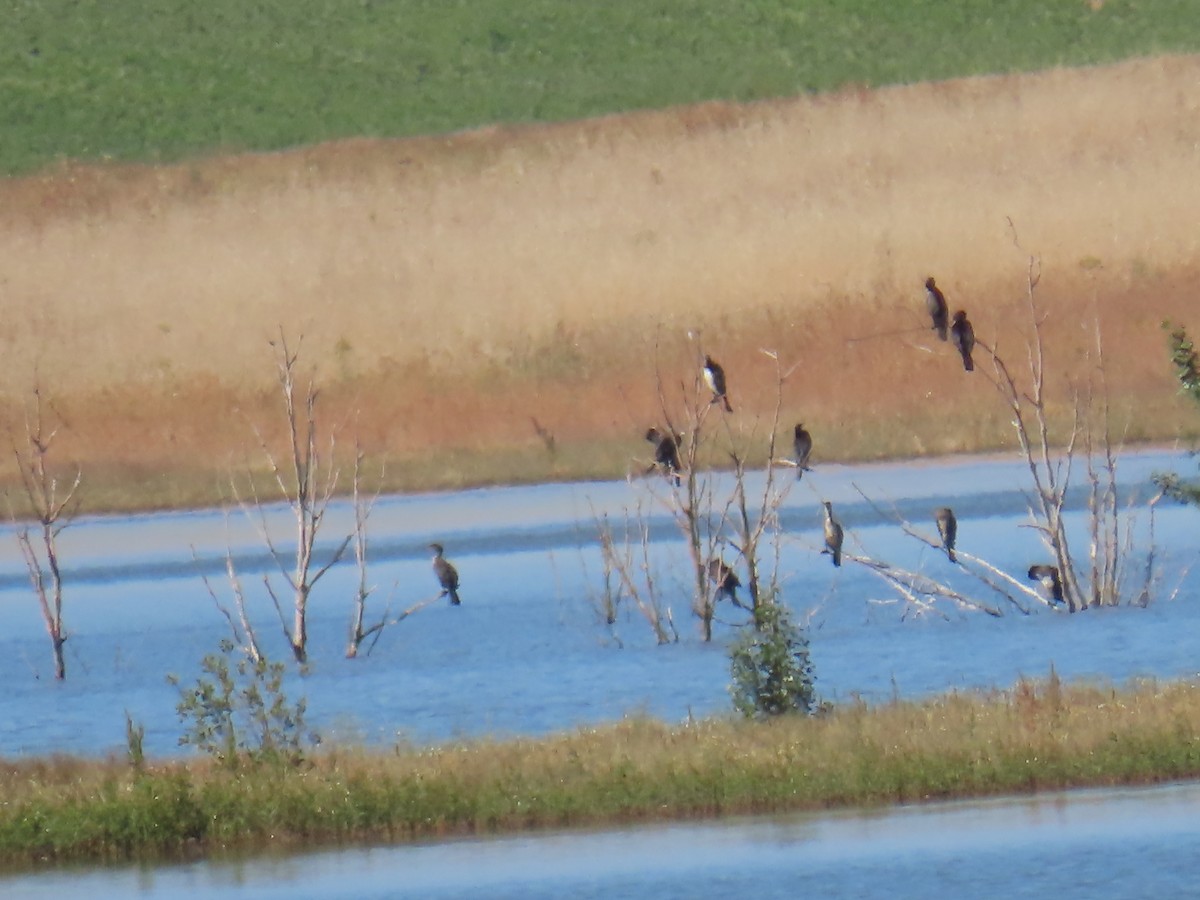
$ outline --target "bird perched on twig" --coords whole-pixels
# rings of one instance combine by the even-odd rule
[[[935,512],[937,528],[948,557],[951,562],[956,563],[955,547],[957,532],[957,522],[956,517],[952,509],[948,507],[940,507]]]
[[[970,372],[974,370],[972,354],[975,343],[975,337],[972,325],[967,318],[965,311],[961,310],[954,313],[951,335],[955,346],[961,354],[965,371]]]
[[[716,589],[714,602],[719,602],[722,597],[726,597],[736,606],[743,607],[736,595],[736,589],[741,586],[741,582],[732,568],[719,558],[714,558],[709,561],[707,568],[709,579]]]
[[[655,446],[654,462],[648,471],[661,467],[668,475],[672,477],[676,486],[680,486],[682,482],[680,473],[682,469],[679,454],[679,448],[683,435],[660,432],[656,427],[650,427],[646,433],[644,438]]]
[[[936,285],[934,277],[930,276],[926,280],[925,284],[926,292],[927,308],[932,321],[932,330],[936,331],[940,340],[944,341],[948,340],[948,332],[949,316],[947,304],[943,293]]]
[[[726,411],[732,413],[733,411],[727,395],[726,377],[723,368],[715,361],[710,356],[706,355],[702,373],[705,383],[713,394],[712,403],[723,402]]]
[[[801,422],[795,425],[793,444],[797,469],[797,480],[801,478],[804,471],[809,470],[809,460],[813,447],[813,440],[811,435],[804,427]]]
[[[841,524],[833,517],[832,502],[827,501],[823,503],[825,512],[824,537],[826,549],[821,552],[831,554],[834,567],[841,567],[842,547],[844,536],[844,530]]]
[[[1057,566],[1045,564],[1030,565],[1027,575],[1029,580],[1040,582],[1042,586],[1049,594],[1053,603],[1064,603],[1063,588],[1059,570]]]
[[[432,561],[432,566],[441,588],[443,597],[448,595],[451,605],[460,605],[460,599],[458,593],[459,579],[457,571],[451,563],[444,558],[444,550],[441,544],[434,543],[429,546],[435,552]]]

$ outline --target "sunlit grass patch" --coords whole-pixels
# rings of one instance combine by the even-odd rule
[[[548,122],[716,99],[746,101],[859,85],[911,82],[985,73],[1102,63],[1128,57],[1200,49],[1195,17],[1170,0],[1046,4],[1032,0],[1004,4],[946,1],[881,8],[867,0],[842,0],[833,4],[753,3],[747,8],[706,0],[685,9],[666,0],[609,2],[565,9],[555,0],[481,0],[465,5],[402,2],[350,6],[313,0],[246,5],[227,0],[210,3],[202,20],[143,0],[130,0],[119,8],[75,6],[60,1],[16,6],[7,17],[7,125],[0,172],[28,171],[60,158],[169,161],[212,152],[280,149],[340,137],[443,133],[500,122]]]
[[[950,694],[921,701],[898,701],[878,706],[852,702],[811,717],[787,716],[763,722],[717,718],[675,726],[644,718],[542,738],[473,741],[426,748],[398,745],[392,752],[331,747],[299,767],[222,768],[203,760],[149,763],[140,774],[124,763],[57,758],[9,761],[0,766],[0,857],[13,867],[48,861],[171,857],[272,844],[318,845],[351,840],[403,840],[435,836],[739,813],[879,805],[1101,785],[1136,784],[1200,776],[1200,689],[1193,683],[1140,682],[1121,689],[1101,684],[1062,684],[1054,674],[1042,681],[1022,680],[1009,690]]]

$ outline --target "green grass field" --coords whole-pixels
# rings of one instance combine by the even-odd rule
[[[1133,685],[1120,691],[1103,685],[1064,685],[1053,675],[1043,682],[1022,681],[1009,691],[941,697],[874,707],[851,703],[819,718],[787,717],[765,722],[714,720],[673,727],[647,719],[555,736],[370,752],[346,748],[323,751],[302,765],[225,770],[203,760],[153,763],[138,771],[121,760],[89,761],[65,757],[0,761],[0,867],[11,870],[48,863],[142,860],[285,846],[309,848],[355,841],[426,839],[454,835],[747,813],[918,802],[1089,786],[1137,784],[1196,777],[1200,770],[1200,691],[1194,683]]]
[[[557,0],[379,0],[345,3],[328,0],[216,0],[201,7],[136,0],[115,3],[48,1],[7,5],[0,47],[0,91],[5,107],[4,140],[0,144],[0,173],[33,171],[57,159],[171,161],[218,152],[276,149],[347,136],[404,136],[447,132],[495,122],[556,121],[712,99],[749,100],[831,89],[849,83],[872,85],[1109,62],[1128,57],[1200,50],[1200,19],[1189,0],[910,0],[884,5],[871,0],[614,0],[598,4]]]

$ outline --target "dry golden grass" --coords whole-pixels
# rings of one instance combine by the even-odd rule
[[[756,351],[764,344],[805,365],[790,389],[789,411],[815,426],[823,459],[907,455],[1000,446],[1007,438],[1006,419],[983,379],[963,377],[949,348],[929,340],[920,284],[934,273],[954,307],[966,307],[980,337],[1017,351],[1027,256],[1012,245],[1011,218],[1024,248],[1041,256],[1048,342],[1056,365],[1079,378],[1093,312],[1104,322],[1117,423],[1135,438],[1175,437],[1180,416],[1158,324],[1164,317],[1195,323],[1200,241],[1195,212],[1200,206],[1200,57],[1172,57],[1107,67],[858,91],[745,106],[713,104],[549,127],[487,130],[441,138],[336,143],[287,153],[206,160],[169,168],[65,168],[0,184],[0,290],[6,314],[0,345],[0,396],[10,421],[36,374],[69,423],[62,452],[84,462],[104,504],[193,502],[210,498],[219,471],[247,455],[248,426],[269,414],[272,357],[267,343],[281,328],[305,335],[306,357],[326,385],[327,408],[393,464],[393,484],[447,485],[477,480],[619,473],[657,407],[654,358],[675,379],[698,351],[688,329],[726,366],[738,414],[749,417],[771,407],[770,365]],[[550,460],[530,419],[552,431],[564,453]],[[131,473],[162,490],[121,500]],[[458,455],[453,472],[429,462],[433,450]],[[503,465],[480,463],[486,451],[499,449]]]

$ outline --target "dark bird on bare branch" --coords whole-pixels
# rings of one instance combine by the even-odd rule
[[[802,476],[803,472],[809,470],[809,460],[813,447],[813,440],[811,435],[804,427],[802,423],[797,423],[794,430],[794,449],[798,481]]]
[[[714,558],[709,561],[707,569],[710,581],[715,587],[715,602],[719,602],[723,597],[727,598],[736,606],[743,607],[736,595],[736,589],[741,586],[741,582],[732,568],[719,558]]]
[[[668,475],[672,477],[677,487],[682,483],[680,474],[682,469],[679,454],[679,448],[682,441],[682,435],[660,432],[656,427],[651,427],[646,432],[645,439],[654,445],[655,451],[654,457],[655,461],[648,471],[661,467]]]
[[[1027,574],[1028,580],[1038,581],[1047,592],[1054,603],[1064,603],[1063,588],[1059,570],[1056,566],[1045,564],[1031,565]]]
[[[434,552],[432,566],[441,588],[443,596],[448,596],[452,605],[460,605],[460,599],[458,593],[459,579],[457,571],[451,563],[444,558],[442,545],[434,543],[429,546]]]
[[[972,325],[968,320],[965,311],[960,310],[954,313],[951,329],[952,340],[962,357],[964,369],[969,372],[974,370],[972,355],[975,343],[975,337]]]
[[[932,276],[925,281],[927,308],[932,321],[932,329],[936,331],[940,340],[944,341],[948,340],[948,332],[949,316],[947,304],[943,293],[936,285]]]
[[[955,545],[957,534],[957,522],[956,517],[952,509],[948,507],[940,507],[935,512],[936,524],[944,548],[950,561],[956,563]]]
[[[726,411],[732,413],[733,411],[727,395],[726,377],[723,368],[715,361],[710,356],[706,355],[703,370],[703,375],[705,382],[713,394],[712,403],[723,402]]]
[[[844,536],[843,526],[833,517],[832,502],[826,501],[823,503],[825,512],[824,537],[826,549],[821,552],[831,554],[834,567],[841,567],[842,548]]]

